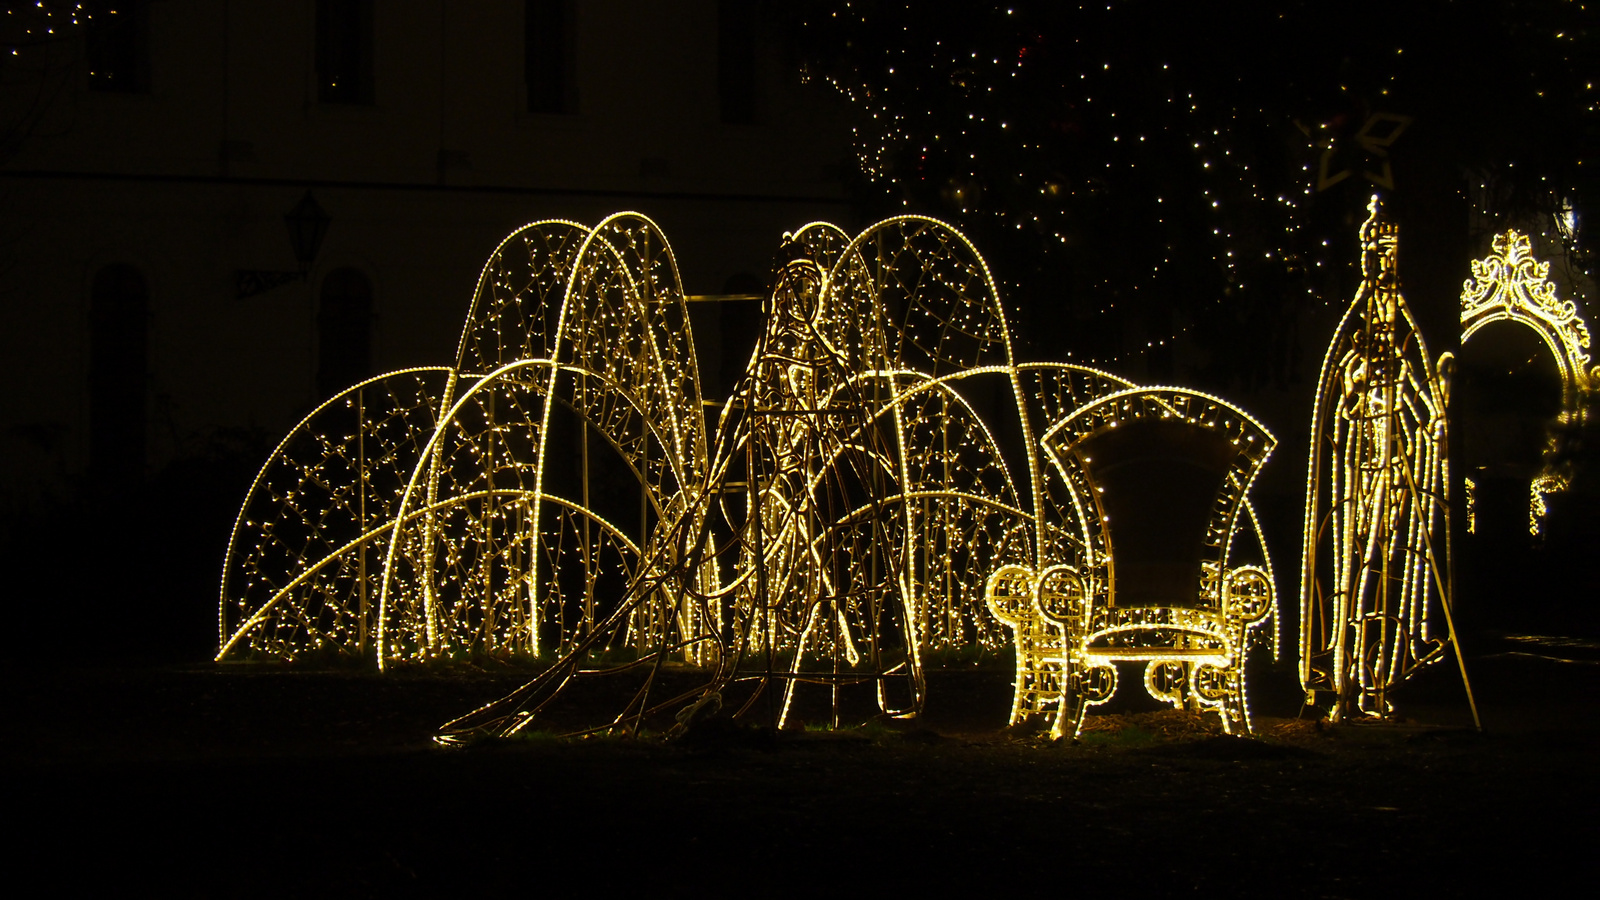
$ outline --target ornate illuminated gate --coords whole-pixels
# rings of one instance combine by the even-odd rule
[[[1571,467],[1554,453],[1558,432],[1583,427],[1589,393],[1600,374],[1600,367],[1589,369],[1590,334],[1574,302],[1557,299],[1554,285],[1548,279],[1549,263],[1533,259],[1529,237],[1513,229],[1494,236],[1489,256],[1472,262],[1472,276],[1462,287],[1460,315],[1462,346],[1483,327],[1499,321],[1518,322],[1532,329],[1552,352],[1560,372],[1562,387],[1561,410],[1549,434],[1542,468],[1529,485],[1529,532],[1539,535],[1546,510],[1544,495],[1566,490],[1571,484]],[[1470,477],[1467,482],[1469,493],[1473,487]]]

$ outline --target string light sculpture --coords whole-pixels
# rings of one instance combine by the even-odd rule
[[[1015,629],[1019,661],[1011,722],[1043,716],[1055,737],[1080,734],[1088,708],[1109,700],[1117,688],[1117,662],[1145,662],[1145,687],[1152,696],[1180,708],[1217,710],[1228,734],[1251,729],[1242,667],[1252,631],[1276,618],[1271,562],[1246,493],[1276,443],[1270,433],[1247,414],[1218,398],[1181,388],[1132,388],[1104,395],[1058,420],[1041,438],[1053,474],[1080,506],[1072,520],[1081,529],[1075,563],[1057,563],[1039,572],[1015,564],[997,570],[988,583],[991,610]],[[1234,539],[1246,522],[1254,533],[1263,565],[1229,566]]]
[[[715,644],[691,686],[666,689],[664,701],[652,698],[654,673],[641,676],[623,711],[584,730],[635,728],[655,713],[677,710],[673,732],[725,704],[744,715],[776,680],[773,725],[788,725],[806,690],[824,695],[809,711],[838,726],[851,685],[872,685],[878,713],[910,717],[922,708],[924,652],[970,646],[1000,647],[1005,634],[981,603],[984,572],[1036,559],[1042,547],[1077,556],[1072,529],[1040,525],[1077,506],[1047,487],[1036,453],[1025,453],[1029,474],[1014,478],[996,435],[980,410],[1004,415],[1007,394],[1026,449],[1036,425],[1126,382],[1103,373],[1067,365],[1012,363],[1007,328],[988,270],[965,237],[935,220],[907,215],[884,221],[849,242],[832,225],[810,225],[790,237],[766,313],[766,328],[742,382],[720,415],[707,486],[683,501],[710,513],[686,515],[673,542],[689,557],[731,560],[732,577],[698,588],[632,592],[624,608],[693,604],[696,618],[718,626],[699,640]],[[581,646],[521,689],[444,726],[445,742],[470,733],[514,734],[566,689],[598,676],[619,677],[618,669],[584,668]],[[650,658],[658,662],[674,649],[664,637]]]
[[[1470,702],[1471,694],[1451,615],[1448,446],[1446,409],[1453,358],[1448,352],[1435,363],[1401,294],[1397,268],[1398,228],[1385,215],[1377,195],[1360,230],[1362,281],[1331,342],[1321,370],[1312,421],[1301,581],[1300,679],[1310,705],[1319,691],[1334,693],[1331,719],[1391,714],[1390,692],[1422,667],[1440,659],[1453,645]],[[1448,633],[1438,636],[1431,627],[1431,610],[1436,606],[1444,612]]]
[[[217,658],[337,656],[372,659],[378,667],[479,654],[544,660],[549,666],[526,688],[463,719],[453,729],[514,730],[570,683],[633,675],[633,699],[593,727],[637,727],[648,714],[688,703],[698,711],[740,692],[744,710],[776,679],[780,725],[808,685],[823,685],[836,722],[846,687],[869,683],[880,713],[912,714],[922,705],[922,653],[971,646],[1000,649],[1008,635],[982,603],[985,575],[1001,564],[1075,557],[1075,530],[1052,523],[1068,521],[1075,504],[1059,487],[1047,488],[1037,454],[1025,451],[1021,477],[991,423],[997,414],[1024,449],[1042,424],[1127,383],[1098,371],[1051,363],[1015,364],[992,276],[971,243],[945,224],[914,216],[887,220],[852,239],[834,226],[813,224],[788,237],[761,340],[743,378],[710,427],[705,415],[687,310],[670,245],[648,218],[623,212],[592,228],[564,220],[532,223],[496,247],[479,280],[453,366],[393,372],[358,384],[314,410],[274,451],[246,496],[223,567]],[[697,672],[689,689],[650,699],[663,667]]]
[[[1489,256],[1471,262],[1472,277],[1465,281],[1460,299],[1461,342],[1464,346],[1473,335],[1491,322],[1514,321],[1533,329],[1555,356],[1562,380],[1562,406],[1555,425],[1557,429],[1576,429],[1584,423],[1588,396],[1600,374],[1600,367],[1589,369],[1590,333],[1574,302],[1557,298],[1554,284],[1548,280],[1549,263],[1533,259],[1530,237],[1513,229],[1493,236]],[[1572,474],[1547,450],[1545,462],[1530,484],[1530,534],[1539,535],[1546,512],[1545,496],[1568,489]],[[1553,451],[1556,437],[1553,433],[1549,440]]]
[[[1207,539],[1220,550],[1199,590],[1213,608],[1250,593],[1258,602],[1248,617],[1189,610],[1158,628],[1193,635],[1218,633],[1223,645],[1161,658],[1186,673],[1193,704],[1226,706],[1228,727],[1248,724],[1237,667],[1244,631],[1222,621],[1254,622],[1271,602],[1270,569],[1245,576],[1224,567],[1240,501],[1272,441],[1222,401],[1172,388],[1139,393],[1124,379],[1075,365],[1015,362],[994,281],[976,248],[947,224],[914,215],[887,219],[855,237],[819,222],[787,235],[759,342],[730,399],[717,405],[702,401],[688,316],[669,243],[645,216],[622,212],[591,228],[563,220],[530,224],[497,247],[480,278],[453,367],[394,372],[355,386],[310,414],[274,452],[246,498],[224,567],[217,657],[340,654],[389,665],[479,654],[542,659],[545,668],[525,686],[446,725],[443,738],[518,732],[562,693],[602,682],[626,699],[571,729],[632,731],[671,713],[677,730],[726,705],[743,715],[763,696],[778,728],[797,712],[838,725],[864,691],[879,715],[914,716],[923,706],[926,653],[1004,644],[1018,617],[993,603],[995,573],[1044,571],[1023,580],[1037,640],[1019,633],[1018,715],[1057,715],[1086,667],[1108,668],[1091,635],[1061,619],[1085,592],[1076,570],[1109,585],[1110,543],[1085,475],[1057,454],[1048,465],[1033,435],[1089,420],[1109,428],[1153,414],[1222,429],[1251,464],[1230,474]],[[702,409],[720,407],[713,429]]]
[[[398,371],[364,381],[322,404],[284,437],[255,478],[232,532],[224,563],[219,614],[219,660],[248,654],[292,660],[308,654],[326,653],[361,658],[375,655],[375,594],[400,497],[431,434],[449,381],[450,369],[439,367]]]
[[[994,616],[1013,631],[1016,667],[1013,704],[1008,723],[1014,726],[1030,720],[1049,721],[1059,707],[1062,691],[1066,635],[1063,627],[1040,612],[1040,580],[1031,566],[1012,564],[997,568],[989,577],[986,587],[986,603]],[[1071,588],[1082,589],[1070,567],[1059,567]]]

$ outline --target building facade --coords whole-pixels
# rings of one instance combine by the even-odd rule
[[[405,366],[449,363],[479,269],[500,238],[525,222],[556,217],[591,223],[613,211],[632,208],[656,219],[672,241],[690,294],[742,293],[765,282],[781,233],[818,218],[852,224],[839,177],[850,131],[822,91],[810,91],[753,5],[703,0],[667,5],[605,0],[380,3],[373,0],[149,0],[119,4],[20,51],[0,74],[5,150],[0,162],[4,401],[0,416],[1,490],[11,508],[80,495],[87,483],[136,484],[231,432],[279,436],[317,402],[359,377]],[[702,368],[719,367],[720,304],[704,304]]]

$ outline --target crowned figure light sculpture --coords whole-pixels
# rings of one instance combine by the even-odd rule
[[[1432,358],[1399,289],[1397,226],[1386,218],[1380,198],[1374,195],[1360,232],[1362,281],[1331,342],[1321,370],[1312,421],[1300,593],[1300,679],[1310,705],[1318,692],[1332,692],[1331,718],[1390,715],[1392,691],[1422,667],[1441,659],[1453,647],[1465,684],[1466,672],[1451,615],[1447,406],[1453,355]],[[1434,610],[1444,613],[1443,632],[1433,620]]]

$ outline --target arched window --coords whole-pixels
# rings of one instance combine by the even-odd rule
[[[375,101],[373,66],[374,56],[374,5],[372,0],[319,0],[316,4],[315,57],[318,97],[319,102],[331,104],[372,105]]]
[[[552,114],[575,113],[577,106],[575,67],[575,18],[570,0],[525,0],[525,21],[524,62],[528,112]]]
[[[128,487],[143,479],[146,460],[149,296],[145,280],[134,266],[114,263],[98,270],[91,285],[89,377],[90,475],[101,487]]]
[[[88,71],[87,87],[90,91],[124,93],[148,93],[150,89],[149,28],[149,0],[121,0],[116,7],[95,15],[87,21],[84,29],[85,41],[84,56]]]
[[[743,125],[760,124],[763,112],[758,63],[759,8],[752,4],[728,0],[720,0],[717,11],[718,49],[717,67],[720,116],[722,123]]]
[[[318,349],[317,390],[321,398],[330,397],[370,375],[373,292],[369,279],[359,270],[346,267],[330,272],[322,281],[318,317]]]

